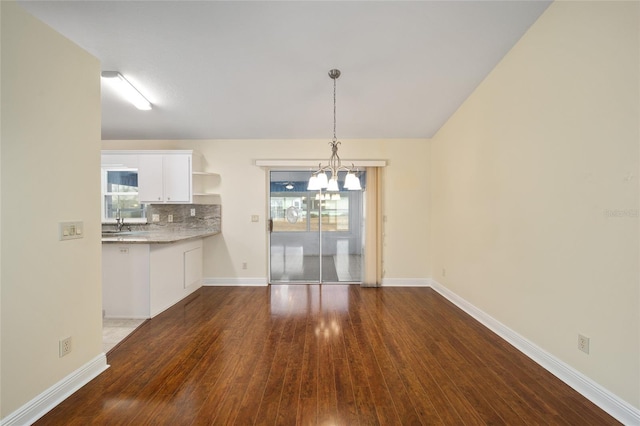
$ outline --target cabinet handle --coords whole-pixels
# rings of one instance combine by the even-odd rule
[[[158,197],[158,201],[162,200],[161,199],[161,197]]]

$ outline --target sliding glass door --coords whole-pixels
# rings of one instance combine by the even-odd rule
[[[307,183],[311,173],[307,171],[270,171],[270,244],[270,283],[343,283],[348,282],[359,283],[362,279],[363,224],[363,191],[342,191],[330,193],[322,191],[307,191]],[[364,175],[360,179],[364,183]]]

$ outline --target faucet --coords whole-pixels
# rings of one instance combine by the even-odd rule
[[[123,228],[123,227],[125,227],[124,217],[123,219],[120,214],[120,210],[118,207],[116,214],[116,228],[117,232],[121,232]],[[128,225],[126,225],[128,231],[131,231],[131,227]]]

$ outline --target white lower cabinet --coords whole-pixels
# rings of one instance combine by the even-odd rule
[[[203,266],[202,259],[202,239],[168,244],[102,244],[103,308],[106,318],[152,318],[201,287]]]
[[[156,244],[151,247],[150,276],[151,289],[150,294],[150,308],[151,318],[168,308],[202,286],[202,239],[182,243],[164,244]],[[194,257],[199,258],[196,262]]]
[[[144,319],[150,317],[149,294],[149,244],[125,244],[121,245],[111,244],[102,244],[102,278],[103,310],[106,318],[129,318]]]

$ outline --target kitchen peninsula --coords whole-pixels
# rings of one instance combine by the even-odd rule
[[[221,205],[176,205],[158,206],[152,205],[147,213],[151,219],[155,214],[164,219],[160,222],[141,225],[137,224],[126,225],[119,231],[111,224],[103,226],[102,247],[103,312],[105,318],[134,318],[141,319],[152,318],[201,287],[203,270],[203,239],[220,233]],[[166,223],[165,217],[172,216],[173,223]],[[190,214],[195,209],[195,217]]]

